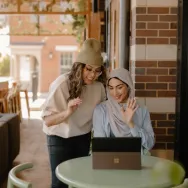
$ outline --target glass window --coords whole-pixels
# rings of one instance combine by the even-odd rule
[[[73,59],[73,52],[62,52],[61,54],[60,67],[61,71],[60,69],[60,74],[65,73],[71,70],[69,69],[72,67]]]

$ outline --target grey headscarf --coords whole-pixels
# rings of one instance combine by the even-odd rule
[[[122,105],[125,110],[126,106],[126,103],[120,105],[110,96],[109,91],[107,86],[107,94],[108,99],[106,103],[107,103],[107,110],[109,118],[111,129],[115,137],[131,137],[130,129],[129,126],[124,123],[122,118],[121,111],[121,109]],[[108,83],[110,79],[115,77],[119,79],[128,85],[129,89],[129,97],[134,97],[134,91],[133,82],[130,74],[129,71],[123,68],[119,68],[111,71],[107,83],[108,86]]]

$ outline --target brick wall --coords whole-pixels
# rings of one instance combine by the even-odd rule
[[[135,61],[135,80],[136,96],[141,97],[174,97],[176,94],[176,61]]]
[[[154,148],[157,149],[173,149],[174,145],[174,134],[175,114],[171,113],[152,113],[150,114],[152,122],[152,123],[154,130],[154,131],[156,135],[156,143]]]
[[[176,44],[177,24],[177,0],[171,0],[165,1],[160,0],[156,1],[152,0],[143,1],[137,0],[132,0],[131,15],[131,45],[130,68],[135,84],[136,92],[136,96],[143,100],[146,106],[148,106],[151,116],[152,122],[156,136],[156,142],[155,148],[160,149],[173,149],[174,133],[175,107],[176,85],[176,54],[177,48]],[[164,101],[167,99],[170,105]]]

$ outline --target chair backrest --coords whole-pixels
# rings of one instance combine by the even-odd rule
[[[33,164],[31,163],[23,163],[25,164],[21,164],[16,166],[10,170],[8,177],[8,181],[7,188],[14,188],[14,186],[18,187],[19,188],[32,188],[32,184],[29,182],[27,182],[18,178],[17,176],[16,178],[16,174],[23,170],[28,169],[33,167]]]
[[[1,82],[0,83],[0,89],[8,89],[9,85],[9,82],[7,81],[3,81]]]

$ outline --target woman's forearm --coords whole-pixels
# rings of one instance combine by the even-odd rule
[[[59,124],[65,121],[71,114],[68,110],[64,110],[66,111],[63,111],[59,113],[57,113],[47,116],[44,117],[44,121],[45,125],[49,127],[55,125]]]

